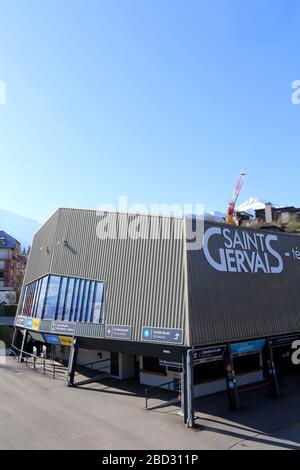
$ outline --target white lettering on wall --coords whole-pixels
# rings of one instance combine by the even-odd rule
[[[274,244],[279,241],[277,235],[265,234],[261,233],[232,230],[228,228],[212,227],[205,231],[203,242],[203,248],[206,259],[215,270],[223,272],[253,273],[278,274],[282,272],[284,267],[282,257],[276,250]]]

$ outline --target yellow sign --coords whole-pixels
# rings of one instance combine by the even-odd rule
[[[72,337],[63,336],[59,336],[60,341],[62,345],[67,346],[71,346],[72,344]]]
[[[32,324],[32,329],[35,330],[39,330],[40,322],[40,320],[38,319],[33,319]]]

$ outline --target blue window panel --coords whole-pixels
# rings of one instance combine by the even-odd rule
[[[65,300],[63,316],[63,320],[70,321],[71,319],[71,308],[72,304],[73,292],[74,288],[75,280],[74,278],[70,278],[68,279],[67,290]]]
[[[30,308],[31,312],[31,316],[35,316],[33,314],[34,301],[35,295],[36,282],[33,282],[31,285],[31,306]]]
[[[48,276],[44,276],[46,277],[42,278],[41,283],[40,293],[37,306],[36,315],[37,318],[41,318],[42,316],[43,311],[44,307],[45,299],[47,288],[49,278]]]
[[[87,303],[87,299],[89,287],[90,281],[85,280],[84,283],[83,293],[82,296],[80,314],[80,321],[84,322],[85,320],[86,307]]]
[[[61,320],[63,319],[63,314],[65,302],[65,297],[66,295],[68,278],[64,277],[61,279],[59,294],[58,302],[57,307],[56,319]]]
[[[104,288],[103,283],[89,280],[51,275],[44,277],[25,286],[23,302],[21,310],[22,315],[52,320],[55,319],[69,321],[77,321],[98,323],[103,322],[104,316]]]
[[[93,316],[91,321],[94,323],[102,323],[103,321],[103,302],[104,292],[103,283],[97,282],[96,285],[96,290],[93,308]]]
[[[78,292],[80,281],[79,279],[74,279],[74,285],[72,299],[70,315],[70,321],[74,321],[75,319],[76,310],[77,302]]]
[[[27,297],[27,316],[32,316],[32,309],[34,294],[34,283],[31,283],[29,286]]]
[[[49,278],[49,282],[46,297],[43,318],[52,320],[55,319],[59,292],[60,282],[61,277],[51,275]],[[40,298],[42,294],[41,292],[40,296]]]
[[[24,315],[26,316],[30,316],[31,312],[30,303],[30,298],[31,286],[29,283],[26,288],[26,292],[24,300]]]
[[[24,316],[26,315],[26,301],[27,297],[28,285],[26,285],[24,291],[23,302],[21,311],[21,315]]]
[[[35,284],[35,291],[33,303],[32,310],[32,316],[36,317],[36,313],[38,302],[40,290],[41,282],[41,280],[38,280]]]
[[[91,322],[92,318],[94,301],[95,299],[96,286],[96,282],[95,281],[91,281],[90,285],[89,294],[88,298],[86,311],[85,322]]]
[[[80,321],[80,317],[81,311],[82,300],[84,288],[84,280],[79,279],[79,285],[78,290],[76,302],[75,319],[75,321]]]
[[[34,311],[35,316],[37,316],[37,309],[40,296],[42,284],[42,279],[39,280],[38,291]]]

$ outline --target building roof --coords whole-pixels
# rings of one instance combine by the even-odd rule
[[[15,248],[17,244],[20,244],[17,240],[10,235],[5,232],[0,230],[0,248],[4,248],[13,249]]]
[[[300,208],[299,208],[292,206],[288,206],[284,207],[273,207],[271,208],[272,212],[272,214],[276,213],[280,213],[281,214],[286,212],[289,213],[300,213]],[[265,209],[257,209],[259,210],[255,210],[256,216],[264,215],[265,213]]]

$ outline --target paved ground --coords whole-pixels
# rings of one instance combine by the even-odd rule
[[[268,398],[266,390],[245,394],[241,397],[242,411],[233,413],[227,410],[226,394],[221,394],[197,401],[197,405],[201,412],[197,421],[199,427],[195,430],[187,430],[177,414],[178,409],[173,407],[152,411],[145,411],[144,404],[143,387],[116,381],[105,381],[101,384],[91,384],[83,388],[67,388],[62,379],[53,380],[8,357],[7,365],[0,367],[0,449],[183,449],[300,449],[300,377],[290,377],[283,382],[284,396],[278,401]],[[122,385],[122,390],[115,388],[116,383]]]

